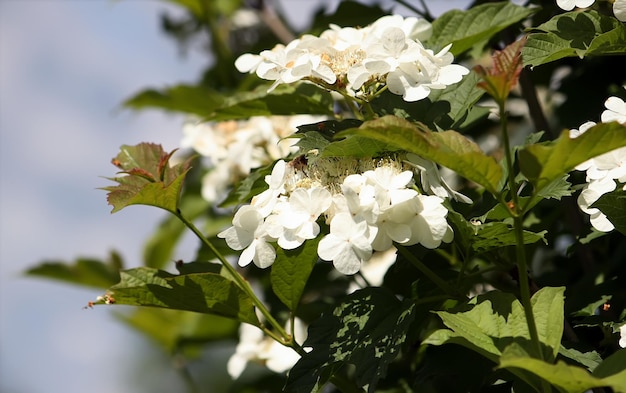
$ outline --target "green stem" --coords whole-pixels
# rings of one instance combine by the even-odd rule
[[[516,240],[516,254],[518,274],[518,279],[520,291],[520,300],[523,306],[531,341],[537,353],[536,356],[540,359],[545,361],[539,337],[532,307],[525,247],[523,235],[523,211],[519,203],[518,191],[515,182],[512,154],[509,141],[507,127],[507,118],[505,110],[505,99],[499,105],[501,127],[507,167],[509,191],[513,205],[507,204],[504,198],[500,198],[500,202],[504,204],[507,209],[514,220],[514,228]],[[545,393],[551,390],[550,386],[546,381],[542,380],[542,388]]]
[[[398,245],[397,248],[400,253],[419,270],[423,274],[434,283],[447,294],[451,296],[456,296],[456,291],[453,290],[447,282],[442,279],[435,273],[425,265],[417,258],[407,250],[404,246]]]
[[[266,327],[262,323],[261,328],[268,336],[285,345],[292,346],[294,340],[275,319],[267,308],[256,295],[249,284],[235,269],[217,249],[202,233],[201,231],[178,210],[175,215],[213,252],[228,272],[231,277],[238,285],[252,300],[254,304],[268,322],[278,333],[278,335]]]

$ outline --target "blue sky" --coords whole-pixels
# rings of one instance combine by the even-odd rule
[[[85,311],[82,306],[99,295],[97,291],[21,276],[22,271],[44,260],[72,260],[79,256],[104,257],[112,248],[120,251],[132,267],[138,265],[143,241],[163,215],[160,211],[146,207],[132,207],[112,216],[101,187],[110,184],[100,176],[111,176],[116,169],[109,163],[121,144],[133,144],[145,141],[160,143],[168,150],[178,147],[183,118],[154,112],[133,113],[119,109],[120,102],[141,89],[194,81],[206,65],[206,58],[192,51],[186,59],[180,58],[175,44],[160,33],[158,16],[163,9],[176,10],[164,2],[145,0],[112,1],[101,0],[0,0],[0,390],[4,393],[47,393],[51,392],[82,393],[161,391],[182,391],[175,374],[158,375],[159,389],[138,385],[137,373],[149,373],[151,364],[160,371],[168,360],[137,334],[116,321],[112,310],[102,307]],[[297,17],[310,15],[302,9],[316,3],[307,0],[285,0],[283,5]],[[151,354],[152,363],[137,366],[139,355]],[[465,2],[449,0],[447,6],[460,6]]]

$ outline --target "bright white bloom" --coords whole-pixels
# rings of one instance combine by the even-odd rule
[[[442,241],[447,241],[451,230],[446,221],[447,210],[443,205],[443,199],[436,196],[418,195],[413,198],[398,205],[393,211],[392,216],[398,222],[406,222],[409,226],[411,230],[411,238],[404,244],[409,245],[420,244],[427,248],[433,249],[439,247]]]
[[[616,181],[623,184],[622,190],[626,191],[626,155],[626,147],[622,147],[593,158],[578,165],[577,170],[586,171],[586,184],[577,200],[581,210],[590,215],[590,221],[593,227],[602,232],[608,232],[613,230],[614,226],[600,210],[591,206],[605,194],[614,191],[617,187]],[[626,124],[626,103],[618,97],[611,97],[605,101],[606,110],[600,115],[603,122],[617,121],[622,124]],[[570,130],[570,137],[575,138],[582,134],[596,124],[592,122],[586,122],[576,130]]]
[[[372,253],[371,243],[369,239],[369,229],[367,223],[363,220],[355,222],[349,213],[340,213],[334,216],[330,224],[330,233],[321,240],[318,245],[318,254],[323,260],[332,261],[337,270],[342,273],[348,275],[357,273],[361,267],[361,263],[371,257]]]
[[[619,346],[623,348],[626,348],[626,324],[625,324],[620,327],[620,335]]]
[[[265,268],[269,266],[274,262],[276,255],[274,248],[268,241],[273,240],[268,236],[262,214],[253,206],[247,205],[240,208],[235,214],[232,222],[233,226],[219,233],[217,236],[225,239],[228,246],[234,250],[243,250],[239,258],[238,264],[242,267],[246,266],[253,261],[258,267]]]
[[[613,12],[615,17],[622,22],[626,22],[626,0],[615,0],[613,4]]]
[[[576,7],[581,8],[586,8],[591,6],[596,1],[594,0],[556,0],[558,6],[562,9],[568,11],[570,11]]]
[[[227,364],[227,370],[230,376],[234,379],[238,378],[244,370],[248,362],[252,361],[263,364],[272,371],[278,373],[282,373],[291,369],[300,358],[296,351],[277,342],[269,337],[264,336],[263,332],[258,328],[252,325],[246,324],[241,324],[239,331],[239,342],[234,353],[230,358]],[[294,322],[293,334],[300,343],[306,339],[307,333],[306,327],[300,319],[296,318]]]
[[[300,246],[306,239],[313,239],[319,235],[320,228],[316,221],[322,213],[328,210],[332,202],[332,197],[329,191],[323,188],[316,187],[311,189],[298,188],[292,192],[287,200],[282,202],[276,215],[270,215],[272,224],[268,228],[268,232],[274,237],[278,239],[278,245],[284,249],[294,249]]]
[[[269,51],[263,51],[259,55],[245,54],[236,59],[235,65],[240,72],[254,72],[261,78],[275,81],[270,90],[280,83],[291,83],[306,79],[330,89],[344,92],[348,95],[365,98],[374,97],[386,84],[392,93],[402,95],[406,101],[415,101],[427,97],[431,89],[442,89],[451,84],[459,82],[470,71],[466,68],[452,63],[454,57],[448,52],[450,45],[437,54],[423,46],[422,40],[427,40],[432,33],[432,26],[428,21],[412,17],[407,18],[397,15],[382,17],[371,25],[360,28],[342,28],[333,24],[318,37],[306,35],[291,42],[286,46],[278,45]]]
[[[266,217],[270,215],[279,199],[278,198],[280,195],[285,193],[284,185],[286,177],[286,164],[284,160],[278,160],[274,166],[271,175],[265,177],[265,181],[269,186],[269,188],[252,199],[251,204],[257,208],[262,217]]]
[[[605,102],[605,106],[607,109],[602,113],[601,118],[602,122],[605,123],[613,121],[616,121],[622,124],[626,124],[626,102],[618,97],[613,96],[608,98]]]

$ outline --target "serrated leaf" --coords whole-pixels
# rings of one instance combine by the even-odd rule
[[[429,46],[440,48],[452,43],[451,51],[455,56],[466,51],[474,45],[484,42],[507,27],[518,22],[535,13],[536,9],[516,5],[510,2],[499,2],[497,3],[483,4],[472,8],[466,11],[452,10],[445,13],[433,21],[433,36],[428,42]]]
[[[381,142],[389,149],[399,149],[417,154],[423,158],[431,160],[456,172],[460,175],[484,187],[493,194],[497,194],[498,186],[502,176],[502,169],[495,159],[484,154],[476,144],[457,132],[453,131],[433,132],[423,125],[419,124],[417,126],[405,120],[392,116],[387,116],[363,123],[359,128],[344,131],[338,136],[354,135],[375,140]]]
[[[317,238],[305,241],[303,245],[293,250],[284,250],[279,247],[276,252],[277,254],[276,259],[271,268],[270,278],[273,291],[281,301],[294,313],[297,308],[301,297],[310,275],[318,259],[317,250],[317,246],[321,237],[319,235]]]
[[[602,361],[602,357],[595,351],[583,353],[573,348],[567,348],[561,345],[559,352],[559,355],[563,356],[567,358],[575,361],[580,364],[585,366],[588,370],[592,372]]]
[[[211,115],[215,109],[219,107],[224,103],[224,99],[223,95],[204,86],[177,85],[162,90],[162,91],[151,89],[145,90],[126,100],[123,104],[125,107],[136,110],[149,109],[160,109],[172,112],[178,112],[195,115],[201,118]]]
[[[351,294],[330,313],[325,314],[310,325],[308,337],[303,346],[312,348],[311,352],[305,354],[291,370],[287,381],[286,390],[298,393],[318,392],[337,369],[348,364],[354,364],[357,386],[367,386],[368,393],[375,391],[378,380],[385,376],[388,364],[395,359],[406,338],[409,328],[414,318],[413,310],[415,306],[401,303],[390,291],[382,288],[368,288]]]
[[[453,313],[442,311],[436,312],[450,330],[437,330],[423,342],[426,344],[439,345],[450,342],[460,344],[477,351],[496,363],[502,352],[509,343],[515,342],[531,354],[535,350],[531,344],[526,319],[522,305],[512,294],[497,292],[491,292],[474,298],[468,304],[473,307],[468,311]],[[539,339],[544,347],[544,352],[554,360],[559,349],[563,326],[564,287],[543,287],[531,299]]]
[[[474,237],[470,239],[471,247],[474,252],[478,254],[487,252],[496,249],[509,246],[514,246],[518,243],[512,226],[502,222],[490,222],[490,223],[474,225]],[[540,240],[547,244],[545,237],[546,231],[536,233],[528,231],[523,231],[523,238],[524,244],[533,244]]]
[[[136,204],[156,206],[176,214],[178,207],[178,201],[184,178],[186,173],[189,169],[189,161],[169,167],[169,160],[174,152],[168,153],[164,152],[160,144],[143,143],[133,146],[123,145],[120,152],[111,162],[121,170],[122,177],[108,178],[119,185],[100,188],[108,191],[107,198],[108,203],[113,206],[112,214],[127,206]]]
[[[381,116],[392,115],[414,121],[418,121],[425,124],[434,129],[453,129],[460,128],[462,123],[468,118],[470,111],[475,108],[474,104],[484,95],[485,91],[477,87],[479,76],[472,71],[458,83],[441,90],[432,90],[427,98],[414,102],[406,102],[400,96],[387,92],[371,103],[375,112]],[[488,113],[483,111],[484,117]]]
[[[548,381],[562,391],[570,393],[581,393],[596,387],[611,387],[617,392],[626,392],[626,369],[622,366],[620,371],[603,378],[598,378],[589,373],[584,369],[580,367],[569,365],[562,361],[553,364],[534,358],[522,355],[513,345],[504,351],[500,359],[500,368],[515,369],[521,369],[532,373]]]
[[[163,271],[144,267],[121,272],[121,282],[111,287],[109,292],[114,301],[109,303],[128,305],[155,307],[219,315],[257,326],[261,325],[256,315],[252,299],[236,284],[222,275],[211,273],[203,273],[176,275]]]
[[[604,213],[618,231],[625,235],[626,235],[626,193],[618,187],[618,190],[613,192],[602,195],[591,207],[599,209],[602,213]]]
[[[85,286],[101,288],[107,288],[118,282],[120,276],[119,271],[122,267],[122,262],[120,256],[115,252],[111,252],[108,260],[104,261],[96,259],[84,258],[79,258],[71,264],[65,262],[49,261],[44,262],[39,265],[29,269],[25,273],[28,275],[63,281],[69,283]]]
[[[598,124],[592,127],[582,134],[575,138],[570,138],[569,133],[566,129],[555,141],[525,146],[518,153],[520,170],[534,186],[535,200],[553,182],[562,178],[579,164],[599,155],[621,147],[626,146],[626,127],[616,122]]]
[[[521,51],[527,39],[524,37],[506,46],[502,51],[495,51],[492,56],[492,64],[490,68],[486,69],[479,65],[473,69],[484,79],[477,85],[483,89],[498,102],[503,103],[505,102],[510,92],[517,84],[522,67]]]
[[[580,57],[619,54],[626,54],[626,27],[615,18],[600,14],[592,9],[585,12],[572,11],[555,16],[547,22],[533,29],[536,32],[529,34],[527,43],[522,52],[524,66],[535,66],[547,63],[567,57]]]
[[[246,119],[252,116],[265,116],[307,114],[333,115],[333,100],[329,92],[311,84],[305,83],[298,84],[283,84],[268,93],[268,85],[259,86],[252,92],[238,92],[226,97],[226,99],[208,115],[203,119],[214,121],[242,119]]]

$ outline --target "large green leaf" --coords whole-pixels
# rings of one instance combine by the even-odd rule
[[[160,144],[142,143],[134,146],[123,145],[119,154],[112,160],[113,164],[121,170],[121,176],[109,179],[119,184],[115,186],[102,187],[102,189],[108,191],[107,198],[109,204],[113,206],[112,212],[116,212],[127,206],[136,204],[156,206],[173,213],[177,213],[179,197],[185,175],[189,169],[189,160],[180,164],[170,166],[169,161],[174,152],[168,153],[164,152]]]
[[[299,84],[284,84],[269,92],[267,85],[258,86],[253,92],[238,92],[226,97],[223,103],[203,119],[216,121],[238,119],[246,119],[252,116],[262,116],[308,114],[333,115],[333,100],[329,92],[309,83],[301,83]]]
[[[271,268],[270,278],[273,291],[277,296],[291,311],[295,312],[300,301],[304,288],[316,262],[318,261],[317,248],[321,235],[316,238],[311,240],[307,240],[303,245],[293,250],[284,250],[278,247],[276,259]]]
[[[568,131],[562,132],[559,138],[552,142],[528,145],[518,151],[519,165],[522,172],[534,186],[535,195],[542,194],[552,183],[561,179],[579,164],[599,155],[621,147],[626,146],[626,126],[616,122],[596,124],[577,138],[571,138]]]
[[[219,315],[257,326],[261,324],[256,315],[252,299],[235,283],[222,275],[213,273],[202,273],[175,275],[164,271],[142,267],[121,272],[121,282],[111,287],[105,302],[118,304],[155,307]]]
[[[204,86],[180,85],[166,88],[161,91],[153,89],[145,90],[126,100],[123,104],[125,107],[136,110],[151,109],[159,109],[174,112],[180,112],[195,115],[201,118],[210,116],[216,108],[221,106],[224,102],[224,96],[218,92]]]
[[[521,369],[532,373],[548,381],[553,385],[559,388],[560,391],[570,393],[581,393],[596,387],[610,387],[617,392],[626,392],[626,369],[624,366],[626,359],[626,350],[622,350],[612,356],[616,356],[616,359],[611,361],[617,364],[617,360],[622,362],[617,369],[610,367],[614,373],[603,377],[598,377],[589,373],[584,369],[580,367],[569,365],[563,361],[559,361],[555,364],[550,363],[534,358],[527,356],[524,351],[515,345],[512,345],[505,349],[500,359],[500,368],[515,369]],[[604,361],[608,362],[611,358]]]
[[[312,351],[304,355],[290,371],[286,387],[287,391],[299,393],[319,392],[322,387],[338,369],[349,364],[354,365],[357,386],[367,386],[367,392],[374,392],[379,379],[385,376],[388,364],[396,358],[401,346],[404,342],[414,317],[414,305],[398,301],[394,294],[384,288],[368,288],[353,293],[336,306],[332,313],[326,313],[310,325],[308,337],[303,346],[312,348]]]
[[[360,127],[341,132],[338,136],[355,135],[384,143],[390,149],[400,149],[417,154],[422,157],[433,161],[455,171],[460,175],[484,187],[493,194],[497,194],[499,185],[502,175],[502,169],[495,159],[484,154],[476,144],[457,132],[453,131],[434,132],[422,125],[415,125],[407,121],[394,116],[387,116],[363,123]]]
[[[477,44],[485,42],[497,33],[533,14],[537,10],[526,7],[518,6],[510,2],[498,2],[476,6],[466,11],[452,10],[443,14],[433,22],[433,36],[428,42],[429,46],[440,48],[452,43],[451,52],[455,55],[462,53]]]
[[[524,66],[535,66],[547,63],[567,57],[579,57],[607,55],[626,54],[626,27],[616,19],[610,16],[602,15],[595,11],[591,10],[585,12],[573,11],[558,15],[532,30],[537,31],[530,34],[526,45],[522,51]]]
[[[177,85],[160,91],[152,89],[144,91],[125,101],[123,105],[134,110],[153,108],[196,115],[200,119],[217,121],[240,119],[246,119],[253,116],[291,115],[303,113],[333,115],[333,101],[330,93],[314,85],[306,83],[292,85],[282,84],[272,91],[268,93],[268,85],[263,85],[250,92],[238,92],[230,93],[218,92],[204,86]]]
[[[111,252],[108,261],[86,258],[79,258],[72,264],[56,261],[46,261],[26,271],[27,275],[42,277],[90,287],[107,288],[118,282],[120,276],[119,271],[122,267],[122,262],[120,257],[116,252]]]
[[[505,347],[512,342],[517,343],[529,353],[534,352],[534,348],[529,340],[530,336],[522,304],[511,294],[498,292],[491,292],[484,295],[480,295],[470,300],[469,304],[472,308],[468,311],[453,313],[442,311],[436,312],[442,319],[444,324],[451,330],[445,329],[437,330],[425,340],[424,344],[440,345],[447,343],[456,343],[477,351],[496,363]],[[544,287],[533,296],[531,301],[539,338],[544,348],[545,354],[554,359],[558,353],[563,329],[563,323],[564,287]]]

